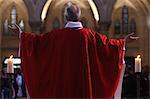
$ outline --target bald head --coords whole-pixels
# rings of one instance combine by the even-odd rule
[[[64,13],[67,21],[73,21],[74,22],[79,21],[80,16],[81,12],[80,8],[76,5],[70,2],[69,2],[66,7],[65,9],[65,13]]]

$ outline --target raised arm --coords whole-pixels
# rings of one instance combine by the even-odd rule
[[[40,52],[39,48],[37,47],[43,47],[41,48],[45,47],[48,41],[49,37],[49,35],[48,37],[49,33],[40,34],[36,34],[29,32],[22,32],[21,28],[16,24],[12,24],[14,25],[9,25],[9,29],[13,32],[19,35],[19,37],[18,37],[20,40],[19,45],[19,49],[18,56],[20,56],[20,51],[21,49],[25,51],[28,51],[28,54],[34,52],[32,51],[36,51]]]
[[[125,43],[127,43],[131,41],[131,42],[136,40],[140,38],[136,36],[134,36],[134,33],[130,33],[126,35],[122,38],[127,42]]]
[[[134,36],[134,33],[130,33],[126,35],[120,36],[120,38],[119,39],[111,39],[106,37],[105,35],[98,34],[101,38],[102,39],[104,45],[108,45],[108,44],[113,46],[114,45],[114,46],[120,46],[121,48],[125,49],[125,45],[126,43],[132,42],[140,38],[136,36]],[[122,43],[124,43],[124,45],[122,46]],[[120,46],[121,45],[121,46]],[[124,48],[123,47],[124,47]]]
[[[10,30],[14,32],[15,33],[19,34],[19,38],[21,38],[21,35],[22,31],[20,27],[16,24],[12,24],[14,25],[10,25],[8,26]]]

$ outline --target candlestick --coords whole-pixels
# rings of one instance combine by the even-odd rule
[[[7,58],[7,73],[14,73],[13,62],[13,58],[12,60],[13,56],[12,54],[9,58],[8,60]]]
[[[137,55],[137,58],[135,58],[135,72],[141,72],[141,60],[140,55]]]

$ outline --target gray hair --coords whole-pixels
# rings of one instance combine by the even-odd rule
[[[77,6],[77,5],[70,2],[69,2],[65,8],[64,16],[65,16],[67,21],[74,21],[75,22],[79,20],[81,13],[80,7]]]

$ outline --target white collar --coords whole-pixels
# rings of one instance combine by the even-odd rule
[[[80,22],[67,22],[67,25],[66,23],[65,28],[76,28],[80,29],[83,28],[82,23]]]

